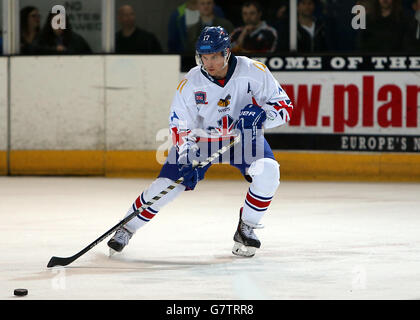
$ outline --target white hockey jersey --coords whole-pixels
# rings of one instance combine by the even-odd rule
[[[191,69],[179,84],[172,103],[169,121],[174,145],[181,146],[191,134],[212,140],[216,137],[226,137],[233,131],[241,110],[248,104],[260,105],[265,111],[267,116],[263,126],[268,129],[285,124],[290,119],[293,108],[292,104],[288,96],[268,69],[263,63],[241,56],[231,55],[228,72],[223,85],[209,75],[198,66]]]

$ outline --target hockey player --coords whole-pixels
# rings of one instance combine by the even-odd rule
[[[263,135],[263,129],[282,125],[289,121],[292,113],[293,107],[287,95],[264,64],[242,56],[234,56],[230,50],[231,46],[229,36],[222,27],[205,27],[196,42],[196,60],[198,65],[190,70],[178,86],[171,107],[169,121],[174,145],[171,149],[158,177],[134,202],[128,211],[126,216],[140,208],[139,214],[116,232],[107,245],[114,251],[120,252],[128,243],[134,233],[152,219],[159,210],[186,190],[193,190],[198,182],[202,180],[211,163],[203,168],[193,166],[192,161],[206,159],[214,149],[211,145],[216,143],[218,147],[239,132],[242,136],[241,147],[230,150],[227,161],[241,172],[250,185],[239,215],[239,221],[234,237],[233,253],[242,256],[252,257],[261,244],[253,230],[261,227],[260,221],[267,210],[279,184],[279,165],[276,161],[272,151]],[[183,182],[144,211],[140,207],[146,203],[180,177],[184,178]]]

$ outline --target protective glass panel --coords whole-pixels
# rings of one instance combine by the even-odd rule
[[[311,52],[317,53],[328,52],[362,54],[385,54],[418,53],[420,49],[420,0],[355,0],[347,1],[325,0],[297,0],[297,51],[302,53]]]
[[[115,0],[115,53],[122,54],[158,54],[167,51],[168,27],[168,22],[172,11],[176,10],[177,7],[186,1],[166,1],[162,0],[150,1],[122,0]]]
[[[4,54],[3,53],[3,2],[4,1],[0,0],[0,55]]]
[[[297,17],[296,21],[297,25],[297,52],[302,53],[321,53],[334,50],[337,46],[337,41],[335,33],[337,32],[335,21],[332,14],[334,12],[338,18],[337,12],[333,11],[332,7],[342,7],[350,4],[353,1],[341,1],[339,5],[335,3],[337,2],[312,0],[297,0]],[[341,20],[342,30],[340,31],[344,34],[343,30],[347,30],[347,26],[345,26],[344,20]],[[345,10],[339,13],[348,13]],[[351,10],[350,8],[349,14],[351,14]],[[343,19],[341,15],[339,19]]]
[[[398,54],[402,54],[406,53],[411,54],[420,52],[420,0],[378,0],[374,1],[364,0],[359,0],[357,4],[359,8],[353,8],[354,11],[351,23],[352,28],[356,29],[355,47],[358,52],[365,53]]]
[[[21,54],[79,54],[100,53],[102,50],[101,42],[101,32],[102,28],[101,21],[102,0],[78,1],[48,0],[20,0],[20,32]],[[62,20],[57,14],[65,16]],[[66,11],[61,11],[63,7]],[[63,6],[60,8],[55,6]]]
[[[245,55],[266,54],[289,51],[289,0],[269,0],[264,2],[258,1],[253,2],[235,1],[215,1],[215,5],[222,10],[223,18],[229,21],[234,26],[232,31],[226,30],[231,34],[232,50],[235,53]],[[204,2],[207,0],[200,0]]]

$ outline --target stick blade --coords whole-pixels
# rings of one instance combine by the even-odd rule
[[[74,259],[71,258],[73,257],[67,258],[57,257],[53,256],[47,265],[48,269],[49,268],[57,266],[65,266],[71,263]]]

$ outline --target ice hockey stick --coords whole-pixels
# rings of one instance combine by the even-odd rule
[[[90,244],[75,255],[68,257],[59,257],[53,256],[48,263],[47,267],[50,268],[56,266],[66,266],[68,265],[90,250],[95,246],[101,242],[115,231],[115,230],[124,225],[140,213],[139,209],[145,210],[155,202],[165,195],[171,190],[183,182],[183,177],[181,177],[172,184],[162,191],[143,206],[126,217]],[[204,161],[193,166],[196,167],[203,167],[207,165],[211,162],[229,149],[235,144],[239,142],[241,135],[237,135],[229,144],[223,147],[214,153]]]

